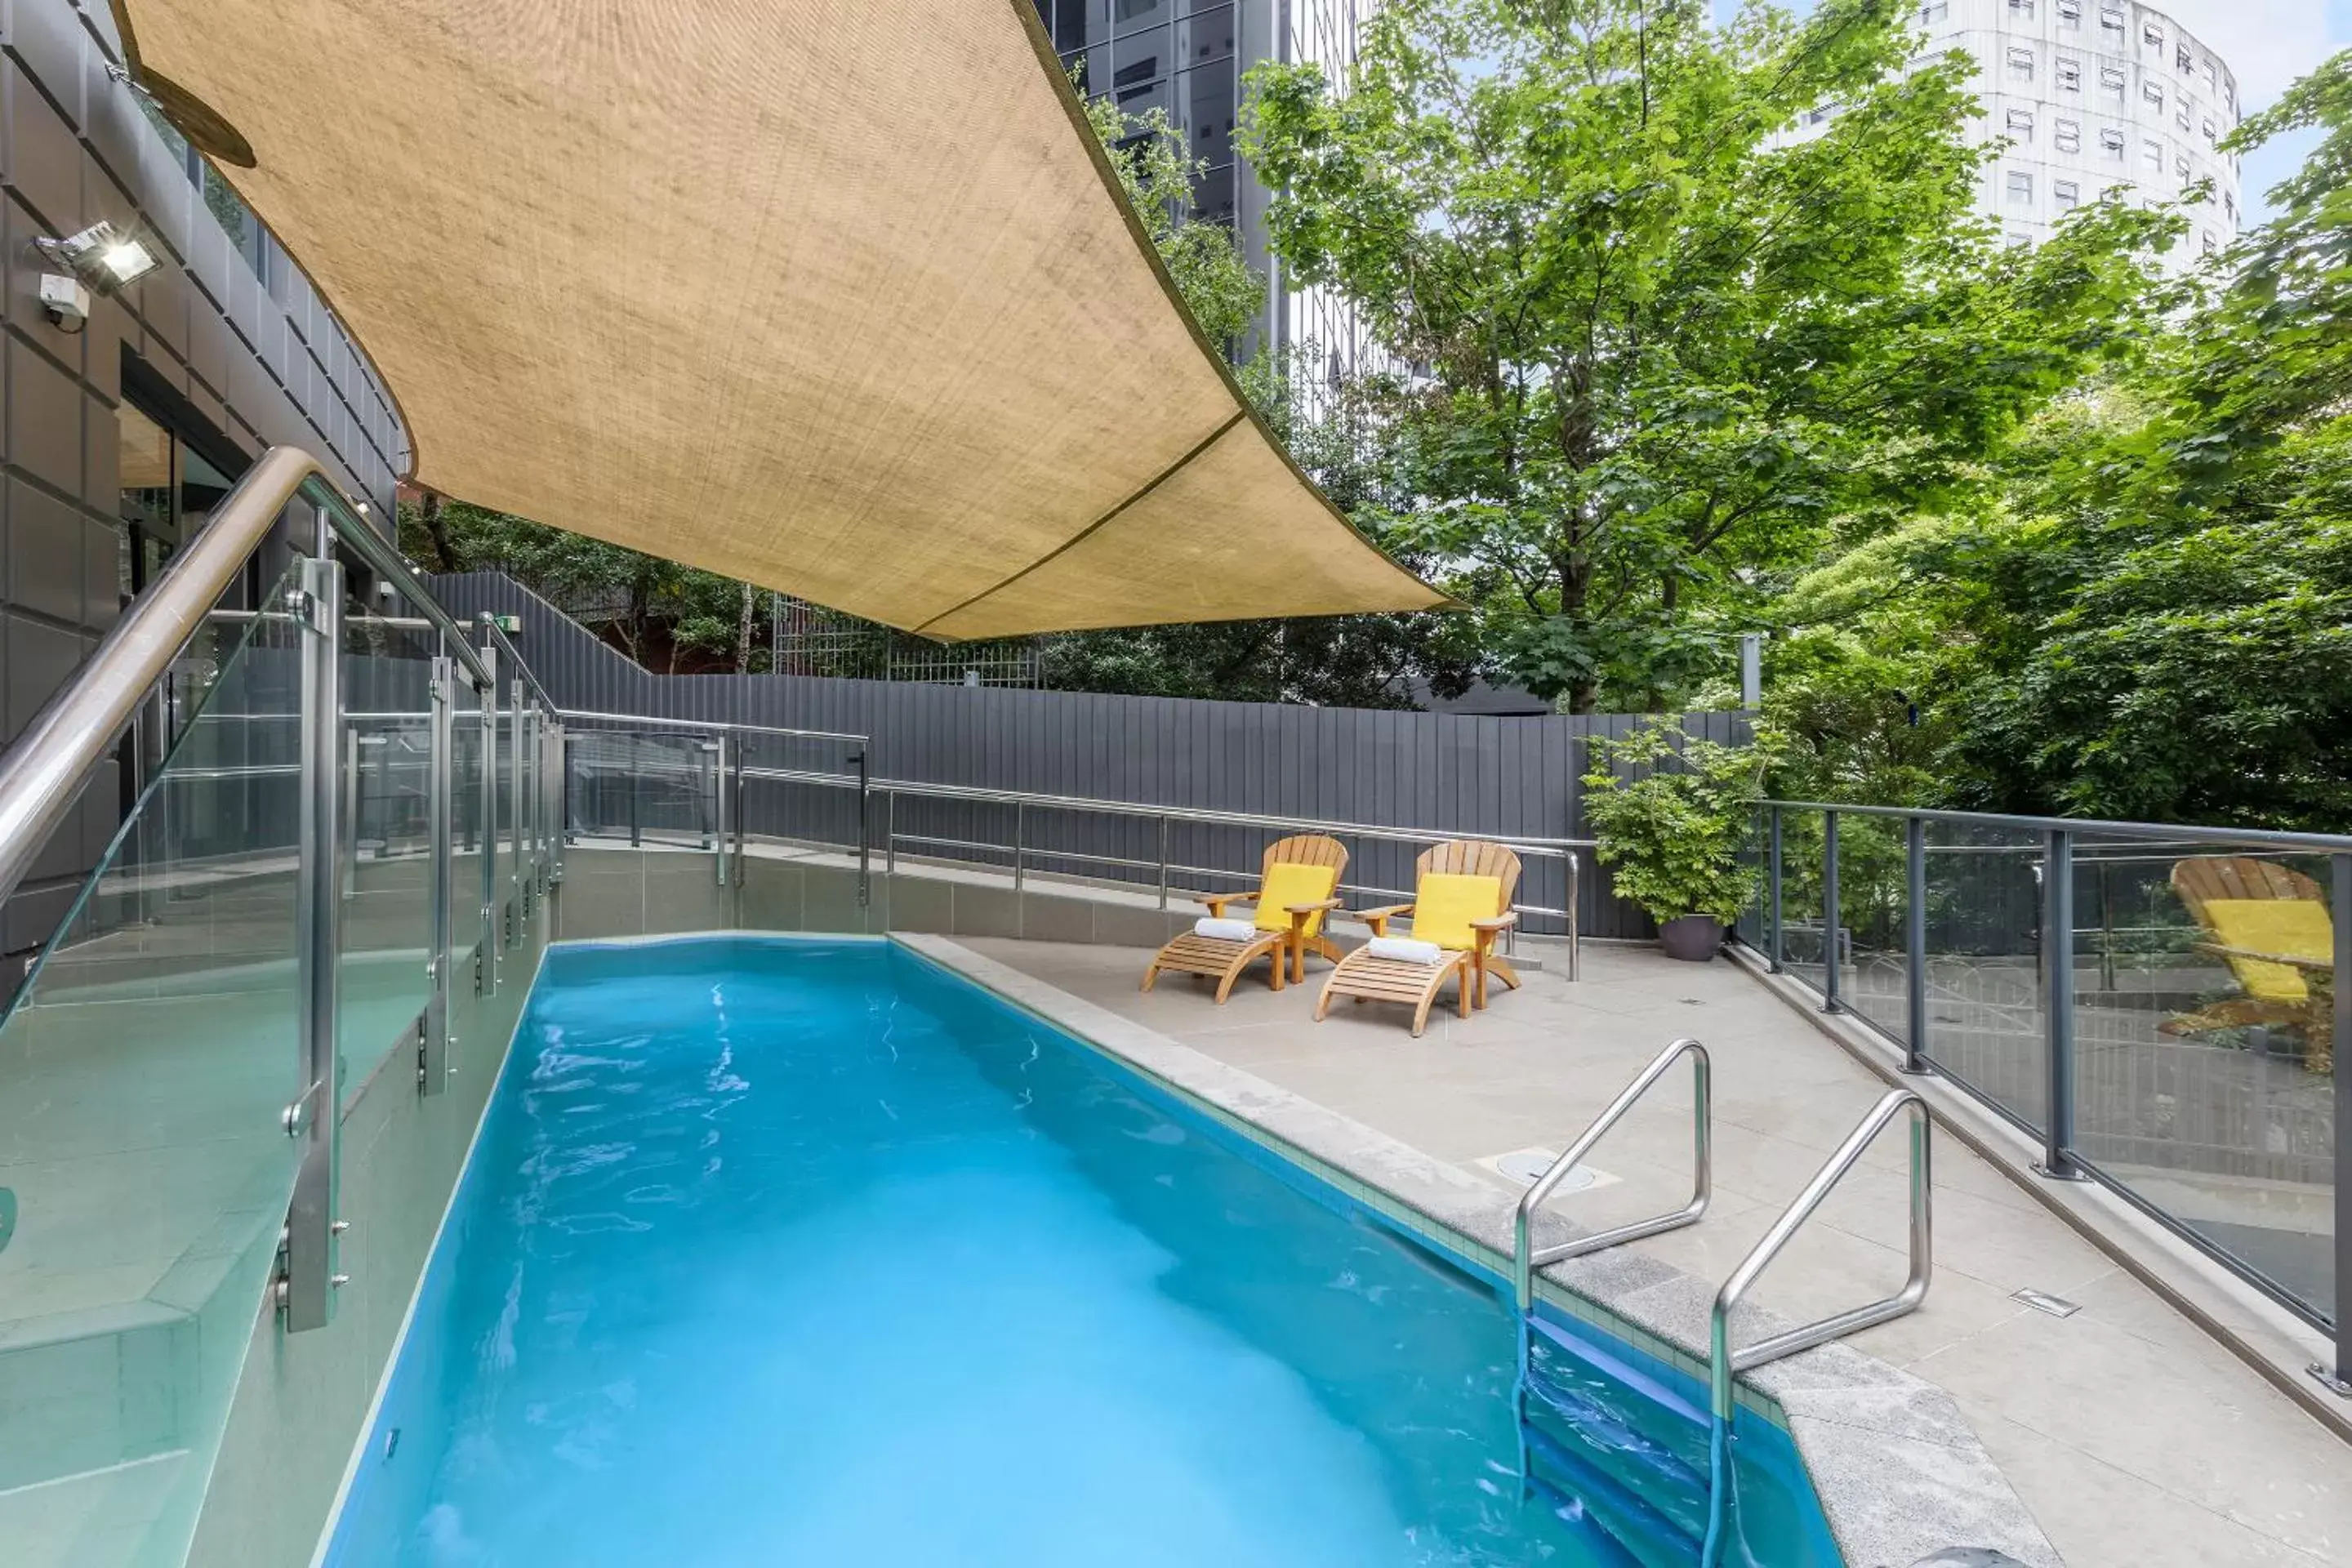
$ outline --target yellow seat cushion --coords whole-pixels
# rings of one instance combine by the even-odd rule
[[[2220,942],[2227,946],[2319,961],[2333,961],[2334,935],[2328,910],[2317,900],[2301,899],[2209,900],[2202,909]],[[2268,1002],[2302,1003],[2309,997],[2304,976],[2289,964],[2231,956],[2226,961],[2251,998]]]
[[[1498,877],[1432,872],[1420,879],[1412,921],[1412,937],[1454,951],[1469,951],[1475,947],[1475,936],[1469,923],[1475,920],[1491,920],[1501,914],[1502,885]]]
[[[1292,924],[1287,906],[1318,902],[1332,898],[1339,872],[1336,867],[1277,861],[1265,872],[1258,899],[1255,923],[1258,930],[1286,932]],[[1318,910],[1308,918],[1304,928],[1307,935],[1315,935],[1323,921],[1323,912]]]

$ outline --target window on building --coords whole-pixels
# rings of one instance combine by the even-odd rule
[[[2210,145],[2216,142],[2216,125],[2211,117],[2207,116],[2202,121],[2201,128],[2204,138]]]
[[[2123,97],[2126,87],[2126,72],[2118,67],[2103,66],[2100,70],[2100,83],[2103,89],[2120,100]]]
[[[2027,231],[2009,231],[2005,237],[2005,243],[2008,248],[2018,249],[2029,247],[2032,243],[2032,236]]]
[[[2146,140],[2143,144],[2143,163],[2152,171],[2160,172],[2163,166],[2163,150],[2161,142],[2152,140]]]
[[[2194,71],[2194,59],[2189,50],[2183,45],[2176,45],[2175,62],[2176,69],[2184,75],[2192,75]]]
[[[2234,195],[2226,192],[2221,195],[2226,216],[2234,224],[2238,216]]]
[[[1948,0],[1928,0],[1919,7],[1920,21],[1924,24],[1930,24],[1947,19],[1949,11]]]
[[[2033,79],[2035,63],[2033,52],[2026,48],[2011,47],[2006,52],[2006,62],[2009,75],[2012,79],[2029,81]]]
[[[2028,171],[2010,171],[2006,176],[2006,189],[2008,204],[2013,207],[2031,207],[2033,198],[2033,175]]]
[[[2210,257],[2217,253],[2218,247],[2217,237],[2211,230],[2203,230],[2200,234],[2203,255]]]
[[[2103,31],[2111,32],[2120,38],[2126,30],[2126,15],[2120,7],[2102,6],[2100,13],[2100,21]]]
[[[2152,80],[2143,80],[2141,94],[2144,100],[2152,105],[2160,112],[2165,101],[2164,89],[2160,84]]]
[[[2032,139],[2034,128],[2034,115],[2030,110],[2013,108],[2006,111],[2006,129],[2011,137],[2028,142]]]
[[[2100,132],[2100,141],[2103,151],[2111,157],[2120,159],[2124,156],[2126,146],[2126,137],[2120,130],[2108,129]]]
[[[2175,122],[2179,129],[2186,131],[2191,127],[2191,113],[2190,105],[2185,97],[2177,101]]]
[[[2055,60],[2054,74],[2057,85],[2066,91],[2079,91],[2081,85],[2081,61],[2061,56]]]
[[[2056,10],[2062,27],[2080,29],[2082,16],[2082,0],[2057,0]]]
[[[2032,17],[2035,14],[2035,0],[2008,0],[2008,9],[2014,15],[2028,18]]]
[[[2176,155],[2174,163],[2176,176],[2185,181],[2190,177],[2191,168],[2190,160],[2185,155]]]
[[[2079,153],[2081,146],[2081,128],[2078,121],[2062,118],[2056,121],[2054,126],[2054,142],[2058,151],[2071,153]]]
[[[2165,32],[2161,24],[2155,21],[2147,21],[2143,26],[2143,39],[2146,44],[2160,49],[2165,41]]]

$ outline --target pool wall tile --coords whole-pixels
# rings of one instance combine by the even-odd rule
[[[194,1568],[236,1568],[307,1563],[332,1513],[348,1462],[397,1342],[432,1245],[531,986],[549,923],[543,913],[527,921],[526,941],[503,950],[499,991],[485,997],[461,984],[450,998],[457,1068],[444,1095],[421,1097],[409,1073],[382,1072],[345,1113],[341,1194],[342,1214],[353,1222],[341,1247],[341,1265],[351,1276],[330,1329],[284,1335],[267,1304],[226,1327],[242,1338],[246,1363],[187,1562]]]

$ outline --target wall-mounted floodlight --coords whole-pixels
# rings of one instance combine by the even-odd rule
[[[102,297],[140,279],[158,266],[160,258],[153,245],[133,229],[101,221],[64,240],[41,237],[34,242],[42,254]]]

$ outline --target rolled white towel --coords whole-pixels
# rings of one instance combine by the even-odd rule
[[[1373,957],[1431,965],[1439,962],[1445,952],[1435,943],[1405,937],[1381,936],[1370,939],[1364,950]]]
[[[1195,921],[1194,932],[1202,936],[1229,942],[1251,942],[1259,934],[1253,921],[1244,920],[1202,917]]]

